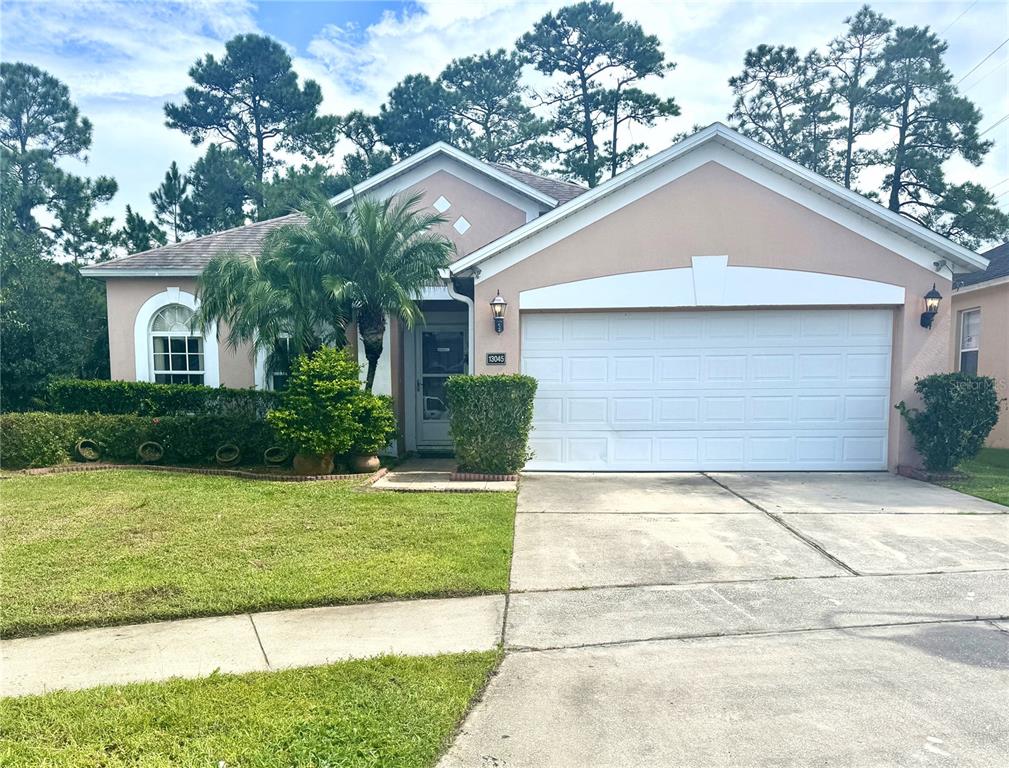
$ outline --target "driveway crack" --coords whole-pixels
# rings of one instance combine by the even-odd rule
[[[819,553],[827,559],[850,574],[856,576],[862,575],[832,554],[816,541],[808,537],[786,522],[782,518],[762,507],[705,472],[700,473],[712,482],[763,513],[770,519],[787,530],[791,534]]]

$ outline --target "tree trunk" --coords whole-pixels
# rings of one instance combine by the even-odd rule
[[[900,213],[900,192],[904,170],[904,163],[906,147],[908,124],[910,95],[905,90],[905,97],[903,101],[898,141],[895,153],[895,162],[888,204],[888,209]]]
[[[378,362],[383,350],[383,340],[386,324],[383,313],[362,312],[358,318],[358,328],[367,363],[367,369],[365,389],[368,393],[372,392]]]

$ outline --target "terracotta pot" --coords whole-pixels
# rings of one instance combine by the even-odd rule
[[[308,454],[299,452],[295,454],[293,461],[293,468],[296,473],[302,475],[322,475],[331,474],[333,469],[333,454],[321,455]]]
[[[370,456],[357,456],[352,459],[351,464],[353,471],[359,473],[372,472],[377,471],[380,467],[380,460],[375,454]]]

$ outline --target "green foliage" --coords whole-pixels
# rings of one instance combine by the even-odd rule
[[[528,89],[521,84],[522,60],[516,53],[500,50],[453,60],[443,71],[436,82],[441,86],[454,129],[453,133],[457,146],[468,153],[489,162],[499,162],[533,169],[554,155],[555,150],[545,139],[549,124],[535,115],[522,99]]]
[[[263,208],[260,218],[264,220],[286,215],[302,209],[311,201],[322,198],[327,199],[335,196],[350,186],[349,180],[342,176],[332,174],[326,166],[319,164],[310,165],[302,164],[300,168],[288,167],[283,174],[275,171],[270,181],[263,185]]]
[[[445,90],[425,74],[410,74],[390,91],[377,119],[381,138],[398,160],[407,157],[436,142],[454,143],[454,135]]]
[[[191,193],[180,202],[181,230],[202,236],[246,224],[245,204],[251,197],[254,184],[250,168],[234,149],[211,144],[204,156],[194,163],[189,174]]]
[[[517,44],[519,53],[545,75],[560,74],[563,79],[547,92],[547,102],[554,104],[553,125],[568,141],[562,151],[562,167],[569,176],[585,181],[592,188],[599,183],[603,170],[609,168],[611,176],[632,162],[644,147],[641,143],[622,149],[617,142],[620,125],[631,124],[654,125],[659,118],[678,114],[679,110],[673,99],[660,99],[633,85],[651,77],[662,77],[673,65],[666,62],[657,37],[645,34],[640,25],[626,20],[610,3],[587,0],[545,15]],[[609,135],[604,139],[598,135],[605,127]]]
[[[350,452],[356,456],[370,456],[375,455],[385,448],[396,435],[396,421],[391,398],[371,394],[365,392],[355,399],[354,406],[355,420],[358,424]]]
[[[287,389],[281,393],[281,406],[268,414],[267,419],[285,441],[296,446],[300,452],[322,456],[349,454],[360,432],[357,416],[362,394],[359,380],[360,368],[343,350],[324,347],[311,354],[294,359]]]
[[[109,257],[114,241],[111,218],[93,218],[95,206],[111,199],[118,188],[114,180],[104,175],[90,181],[62,170],[61,161],[68,158],[84,160],[92,141],[92,125],[71,101],[68,88],[52,75],[30,64],[0,62],[0,197],[5,210],[0,235],[5,256],[16,248],[31,247],[34,256],[56,251],[76,264]],[[47,221],[41,222],[36,215],[41,208],[48,213]]]
[[[441,750],[497,662],[498,654],[493,651],[432,657],[387,657],[350,661],[313,668],[235,675],[215,674],[203,679],[92,688],[87,690],[8,699],[0,701],[0,717],[6,726],[0,734],[0,748],[6,768],[96,768],[188,766],[315,766],[319,768],[428,768],[436,763]]]
[[[37,248],[25,239],[4,249],[0,282],[0,327],[3,333],[0,348],[0,405],[4,411],[31,409],[44,397],[45,381],[52,376],[108,377],[109,373],[109,347],[104,285],[82,278],[72,264],[57,264],[37,254]]]
[[[209,136],[215,136],[226,142],[251,169],[255,184],[253,193],[258,219],[263,211],[262,187],[266,170],[278,161],[271,153],[274,149],[310,153],[327,148],[327,123],[316,114],[322,99],[321,89],[315,81],[309,79],[300,87],[290,58],[282,45],[271,38],[253,34],[243,34],[232,38],[226,45],[226,54],[219,60],[209,53],[188,71],[195,84],[186,89],[184,104],[166,104],[167,126],[181,130],[198,146]]]
[[[205,415],[151,417],[88,413],[64,414],[41,412],[0,414],[0,465],[5,469],[50,466],[68,463],[74,459],[74,448],[79,439],[89,439],[98,443],[103,460],[122,463],[136,463],[138,447],[144,442],[155,441],[163,446],[165,464],[213,464],[216,450],[225,443],[234,443],[241,449],[241,463],[260,464],[265,449],[277,443],[277,437],[271,427],[263,420],[241,416]]]
[[[46,400],[49,410],[61,413],[92,413],[158,416],[197,414],[215,414],[241,416],[249,418],[263,418],[266,412],[278,402],[277,393],[264,390],[217,388],[184,384],[164,384],[147,382],[70,379],[54,379],[48,384]]]
[[[118,237],[121,245],[131,254],[142,252],[167,244],[167,234],[159,228],[155,222],[146,220],[143,216],[132,211],[131,205],[127,205],[126,209],[124,226],[118,231]]]
[[[450,430],[460,471],[494,474],[511,474],[520,470],[531,456],[528,447],[528,437],[532,423],[533,403],[537,384],[534,378],[522,375],[476,376],[460,375],[448,378],[446,385],[450,415]]]
[[[895,406],[904,418],[927,470],[941,472],[953,470],[959,463],[977,455],[988,435],[998,421],[1000,404],[992,378],[958,372],[946,374],[934,374],[917,380],[915,388],[922,398],[924,409],[908,408],[903,401]]]
[[[155,219],[157,223],[167,228],[174,242],[180,242],[182,236],[187,230],[183,215],[183,206],[188,197],[190,186],[190,181],[189,177],[181,173],[176,162],[172,161],[162,183],[150,196],[155,212]]]

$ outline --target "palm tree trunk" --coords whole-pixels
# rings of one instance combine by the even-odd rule
[[[363,310],[358,317],[358,327],[367,362],[367,370],[365,386],[365,390],[370,393],[373,387],[378,362],[383,350],[383,341],[386,325],[384,313],[375,313]]]

